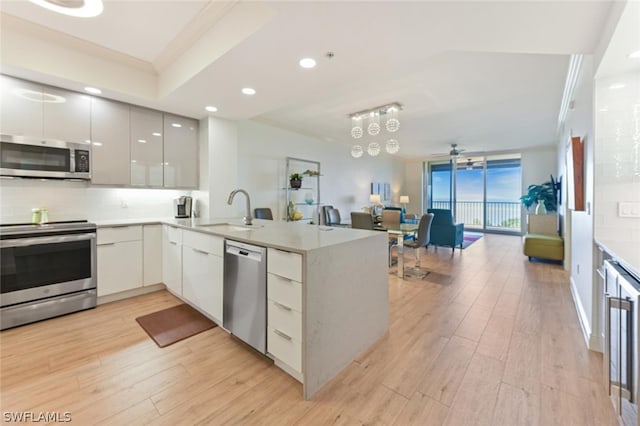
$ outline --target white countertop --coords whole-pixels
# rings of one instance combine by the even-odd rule
[[[611,255],[616,260],[626,269],[640,279],[640,248],[637,243],[627,242],[623,242],[608,240],[596,240],[595,242],[605,251]]]
[[[318,226],[300,222],[289,222],[254,219],[251,227],[247,231],[241,219],[235,218],[209,220],[205,219],[145,218],[147,219],[127,219],[100,221],[92,221],[99,227],[107,227],[152,224],[165,224],[199,232],[207,233],[242,242],[303,253],[308,251],[370,237],[384,235],[379,231],[369,231],[340,227]],[[230,224],[243,230],[214,225]]]

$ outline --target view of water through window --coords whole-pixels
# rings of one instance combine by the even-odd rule
[[[465,228],[489,229],[511,231],[520,231],[521,204],[519,200],[521,193],[521,167],[519,158],[505,158],[491,159],[477,158],[458,163],[457,168],[455,191],[456,207],[456,221],[465,223]],[[430,184],[429,204],[431,208],[451,209],[451,165],[447,163],[430,165]]]

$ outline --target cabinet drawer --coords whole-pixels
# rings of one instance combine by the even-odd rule
[[[288,252],[271,248],[268,249],[267,264],[267,268],[268,272],[292,279],[296,281],[302,282],[302,257],[300,254]]]
[[[166,235],[169,242],[175,243],[182,244],[182,230],[179,228],[170,226],[166,226]]]
[[[302,312],[302,287],[301,283],[270,273],[269,273],[267,278],[268,282],[268,298],[273,300],[300,312]]]
[[[183,231],[182,240],[182,244],[204,252],[222,257],[223,253],[224,242],[223,238],[199,232],[187,231]]]
[[[301,342],[282,332],[271,327],[268,327],[267,338],[267,351],[278,359],[286,364],[294,370],[298,372],[302,372],[301,363]]]
[[[294,340],[301,341],[301,334],[302,322],[301,313],[286,306],[272,300],[268,300],[268,325],[273,328],[278,330],[293,338]]]
[[[142,240],[142,225],[133,225],[131,226],[119,226],[104,228],[99,228],[97,231],[97,245],[106,244],[110,244],[118,242],[133,241],[138,241]]]

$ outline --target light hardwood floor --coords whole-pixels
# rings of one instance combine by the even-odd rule
[[[434,425],[494,424],[501,425],[618,425],[602,386],[602,355],[586,350],[569,288],[567,273],[560,266],[530,262],[522,255],[519,237],[488,235],[452,257],[449,249],[430,250],[422,257],[422,267],[432,271],[424,280],[400,280],[389,274],[390,328],[386,336],[346,368],[310,402],[302,400],[300,384],[217,327],[160,350],[138,325],[134,318],[180,303],[175,297],[164,291],[103,305],[95,309],[0,332],[2,411],[70,411],[74,424],[136,425],[140,424],[183,425],[199,424],[316,425],[335,424]],[[413,264],[412,253],[406,253],[406,261]]]

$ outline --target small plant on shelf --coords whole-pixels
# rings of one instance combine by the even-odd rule
[[[294,189],[299,189],[301,186],[303,177],[301,174],[297,173],[292,173],[289,178],[290,180],[290,187]]]
[[[303,172],[304,175],[313,176],[319,176],[319,172],[315,170],[312,170],[308,169]]]

